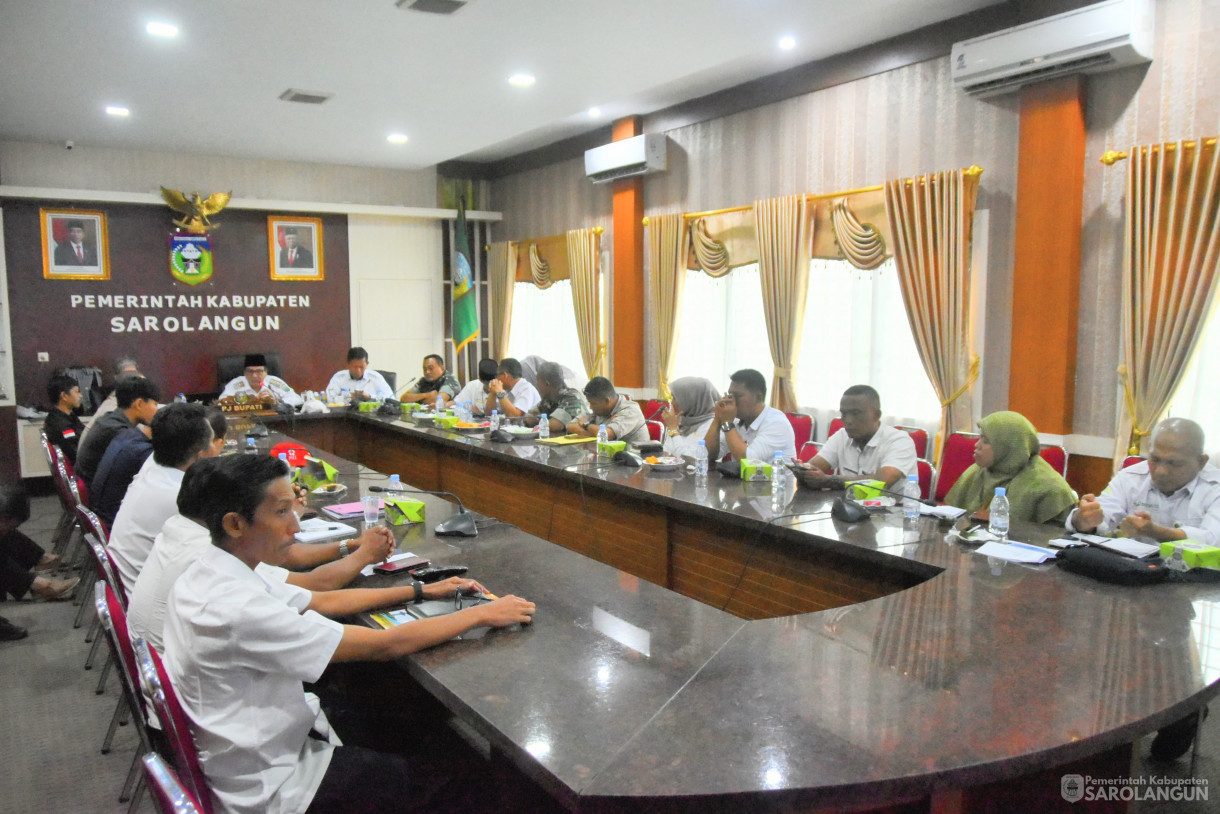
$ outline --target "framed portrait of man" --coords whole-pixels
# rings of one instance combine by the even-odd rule
[[[107,227],[105,213],[98,211],[74,210],[56,210],[43,208],[40,212],[44,278],[76,280],[108,280],[110,276]]]
[[[293,217],[272,215],[268,217],[269,260],[272,280],[324,280],[323,249],[323,225],[319,218]]]

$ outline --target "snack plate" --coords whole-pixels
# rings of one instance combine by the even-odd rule
[[[671,456],[657,456],[656,463],[649,463],[650,468],[655,471],[660,471],[660,472],[677,470],[685,464],[685,460],[679,457]]]
[[[489,426],[488,424],[477,424],[474,426],[463,426],[459,425],[449,428],[455,431],[469,433],[478,433],[487,431]]]
[[[330,484],[324,484],[312,490],[312,494],[325,496],[336,497],[344,494],[347,490],[346,484],[332,483]]]

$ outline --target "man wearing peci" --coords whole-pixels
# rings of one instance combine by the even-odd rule
[[[913,441],[908,433],[891,426],[882,424],[879,394],[869,385],[853,385],[844,392],[840,402],[840,411],[844,426],[831,437],[809,464],[809,468],[800,472],[799,478],[807,486],[817,489],[844,489],[846,481],[863,480],[878,480],[884,482],[886,489],[899,489],[909,474],[917,474],[917,456]]]
[[[484,415],[483,408],[489,396],[491,382],[495,380],[499,371],[499,367],[495,359],[489,358],[484,358],[479,361],[477,371],[477,377],[469,381],[454,400],[457,404],[470,403],[472,413],[476,415]]]
[[[327,392],[348,390],[352,396],[359,397],[363,400],[383,400],[395,396],[386,379],[376,370],[369,368],[368,353],[363,347],[356,346],[349,349],[347,356],[347,366],[333,375],[327,386]]]
[[[795,435],[790,422],[782,411],[766,405],[766,381],[761,373],[752,369],[743,369],[731,374],[729,391],[716,404],[714,414],[715,418],[705,437],[709,460],[715,461],[727,453],[735,460],[746,458],[769,461],[777,451],[787,458],[795,458]]]
[[[284,232],[284,246],[280,249],[279,267],[284,268],[314,268],[314,260],[312,252],[308,249],[301,246],[300,236],[296,227],[285,227]]]
[[[87,266],[96,267],[98,263],[96,248],[91,242],[86,242],[85,224],[79,220],[70,220],[67,224],[67,241],[57,243],[54,250],[54,266]]]
[[[245,357],[243,374],[228,382],[220,395],[221,399],[229,397],[244,396],[272,396],[276,402],[281,402],[294,407],[302,407],[303,399],[282,379],[268,373],[264,354],[249,354]]]

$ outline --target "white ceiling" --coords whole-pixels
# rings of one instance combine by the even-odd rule
[[[450,17],[397,9],[393,0],[0,0],[0,139],[85,145],[413,169],[452,159],[493,161],[592,129],[624,115],[649,113],[676,103],[876,41],[999,2],[995,0],[473,0]],[[322,106],[291,104],[277,99],[288,87],[335,94]],[[170,21],[182,30],[175,40],[157,40],[144,32],[147,21]],[[536,85],[522,90],[505,81],[518,71],[536,75]],[[107,104],[127,106],[132,114],[119,120],[103,112]],[[796,49],[781,52],[776,43],[784,34],[796,37]],[[407,145],[388,144],[386,135],[405,132]],[[601,108],[601,120],[590,120],[589,107]]]

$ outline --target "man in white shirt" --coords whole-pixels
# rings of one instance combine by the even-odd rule
[[[213,547],[203,511],[207,494],[224,485],[217,475],[221,459],[210,458],[198,461],[186,470],[176,501],[178,512],[167,520],[158,535],[130,594],[127,618],[131,635],[142,637],[159,651],[163,651],[163,628],[169,592],[179,576],[196,560]],[[386,527],[378,526],[366,530],[358,539],[346,542],[351,555],[322,564],[310,571],[300,572],[261,563],[256,570],[268,578],[314,591],[334,590],[346,586],[367,566],[382,562],[394,551],[395,543],[392,533]],[[294,549],[307,544],[296,543]]]
[[[534,385],[524,378],[521,364],[517,359],[509,357],[499,361],[497,378],[489,383],[489,393],[484,406],[484,413],[490,416],[491,410],[499,410],[501,415],[515,417],[524,415],[540,402],[541,397]]]
[[[472,413],[478,415],[485,415],[484,408],[490,393],[489,384],[497,378],[499,368],[496,360],[489,358],[483,358],[478,365],[477,378],[471,380],[458,394],[454,400],[456,404],[470,403]]]
[[[1204,434],[1200,425],[1188,419],[1172,418],[1160,422],[1153,431],[1147,460],[1118,471],[1100,496],[1085,494],[1067,521],[1068,530],[1108,535],[1117,534],[1154,543],[1184,539],[1189,539],[1211,546],[1220,546],[1220,469],[1210,464],[1204,450]]]
[[[1204,451],[1205,437],[1201,426],[1190,419],[1170,418],[1159,423],[1152,433],[1147,460],[1120,470],[1099,496],[1085,494],[1065,523],[1069,531],[1131,537],[1154,543],[1186,539],[1212,546],[1220,545],[1220,469],[1210,464]],[[1189,750],[1197,730],[1198,713],[1193,713],[1162,728],[1152,742],[1150,752],[1153,759],[1161,761],[1176,760]]]
[[[219,398],[225,398],[239,396],[271,396],[278,403],[282,402],[295,408],[303,405],[303,399],[284,380],[268,373],[265,356],[261,354],[249,354],[245,357],[243,375],[235,378],[226,385]]]
[[[369,368],[368,355],[364,348],[357,346],[349,349],[347,356],[347,367],[335,373],[326,387],[328,393],[349,390],[352,397],[358,397],[362,400],[382,400],[395,397],[393,391],[383,376],[376,370]]]
[[[787,417],[782,411],[766,405],[766,381],[759,371],[751,369],[742,369],[732,374],[726,395],[717,402],[714,413],[715,418],[705,437],[709,460],[716,461],[726,453],[738,462],[745,458],[770,461],[777,450],[790,459],[796,456],[794,431]]]
[[[847,481],[864,480],[878,480],[884,482],[884,488],[894,489],[911,474],[917,474],[917,458],[914,443],[909,434],[894,427],[882,424],[879,395],[875,389],[867,385],[854,385],[845,391],[840,402],[840,412],[844,427],[834,434],[800,474],[800,480],[810,487],[820,489],[844,489]]]
[[[446,778],[412,769],[412,759],[342,744],[314,695],[305,693],[302,682],[316,682],[329,664],[348,661],[395,659],[482,626],[502,627],[530,621],[535,605],[512,596],[386,630],[340,624],[325,616],[347,616],[378,607],[451,595],[460,590],[482,590],[477,581],[454,578],[425,586],[419,583],[384,589],[313,592],[265,578],[256,570],[260,563],[281,565],[299,527],[285,463],[271,457],[238,455],[220,459],[216,472],[218,483],[205,494],[204,512],[213,546],[182,574],[170,592],[165,627],[165,666],[187,716],[217,810],[237,814],[260,812],[338,812],[402,810],[452,812],[455,800],[437,791]]]

